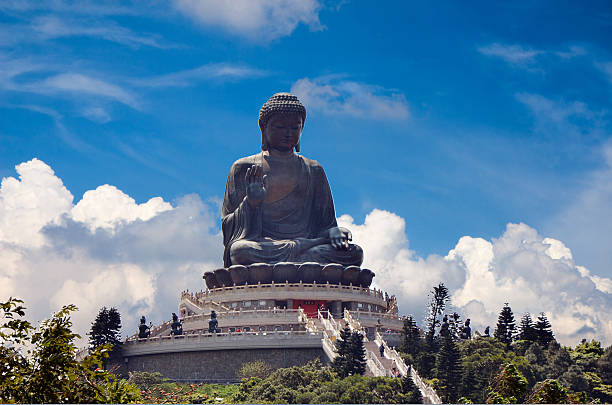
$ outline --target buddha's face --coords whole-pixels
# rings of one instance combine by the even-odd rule
[[[301,133],[303,126],[302,117],[298,114],[275,114],[270,119],[267,124],[264,132],[269,149],[275,149],[282,152],[292,151],[299,142]]]

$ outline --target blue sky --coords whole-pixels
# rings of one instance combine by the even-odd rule
[[[218,227],[218,202],[222,197],[227,173],[234,159],[259,151],[260,139],[257,117],[260,106],[276,91],[294,91],[307,106],[308,115],[302,139],[302,154],[322,162],[330,181],[338,215],[349,214],[356,225],[365,224],[366,216],[382,209],[404,224],[397,236],[416,261],[448,256],[462,237],[481,238],[494,246],[510,234],[506,224],[523,224],[541,240],[547,237],[560,241],[571,251],[572,266],[581,266],[606,285],[597,290],[610,302],[612,270],[609,232],[612,227],[612,139],[610,103],[612,96],[612,6],[605,1],[582,4],[574,2],[389,2],[377,7],[358,1],[216,1],[175,0],[149,3],[127,2],[0,1],[0,177],[19,177],[14,166],[36,158],[52,169],[78,204],[85,192],[108,183],[141,204],[156,196],[176,209],[188,198],[198,198],[212,235]],[[191,261],[216,263],[212,256]],[[43,219],[35,232],[49,230]],[[51,213],[48,221],[62,225]],[[151,217],[164,210],[159,204]]]

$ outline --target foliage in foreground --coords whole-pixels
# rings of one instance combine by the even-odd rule
[[[115,375],[102,369],[102,365],[108,356],[109,345],[101,345],[82,362],[77,362],[75,358],[76,348],[74,341],[79,336],[71,331],[70,313],[78,309],[73,305],[65,306],[49,319],[42,322],[38,330],[34,330],[31,324],[23,319],[25,310],[20,299],[9,298],[8,301],[0,303],[0,318],[3,322],[0,327],[0,402],[5,403],[127,403],[140,401],[140,392],[137,387],[117,379]],[[24,356],[25,347],[30,347]]]
[[[243,380],[237,392],[230,400],[237,403],[422,403],[420,393],[409,377],[404,379],[385,377],[363,377],[359,375],[352,375],[342,379],[328,367],[322,367],[320,360],[315,360],[303,366],[278,369],[266,379],[252,378]]]

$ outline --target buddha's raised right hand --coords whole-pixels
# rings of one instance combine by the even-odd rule
[[[263,202],[267,195],[267,175],[263,175],[263,168],[258,165],[253,165],[249,168],[247,168],[245,179],[247,184],[246,189],[247,200],[250,205],[254,207],[258,207]]]

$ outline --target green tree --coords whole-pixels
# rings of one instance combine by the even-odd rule
[[[456,402],[459,396],[461,386],[462,376],[461,353],[457,344],[449,333],[442,338],[442,344],[436,358],[436,377],[440,380],[441,388],[439,393],[446,402]]]
[[[365,371],[366,366],[365,353],[365,349],[363,343],[363,336],[358,332],[351,332],[347,323],[344,328],[340,333],[340,339],[336,340],[335,347],[338,356],[332,361],[332,368],[339,376],[344,377],[357,374],[362,375]]]
[[[494,333],[494,337],[509,346],[513,339],[515,332],[515,321],[514,316],[510,307],[506,302],[499,315],[497,324]]]
[[[512,350],[508,350],[506,345],[496,339],[488,338],[478,338],[476,339],[460,341],[459,346],[462,354],[463,378],[462,391],[461,395],[476,403],[482,403],[486,401],[489,382],[498,374],[501,367],[505,364],[512,363],[522,375],[525,376],[530,384],[535,384],[536,379],[531,365],[524,356],[519,355]]]
[[[402,343],[399,349],[403,352],[409,354],[414,357],[421,351],[422,347],[422,343],[420,331],[415,320],[414,320],[412,316],[409,316],[403,320],[402,337]]]
[[[511,363],[503,365],[498,375],[493,379],[492,383],[489,387],[486,403],[516,403],[522,400],[528,390],[529,385],[527,379],[517,370],[516,366]]]
[[[526,403],[543,404],[559,404],[568,403],[568,389],[565,387],[556,380],[552,379],[547,379],[536,384],[529,397]]]
[[[98,313],[95,320],[92,323],[89,334],[89,346],[92,350],[104,344],[110,344],[113,348],[121,344],[120,334],[121,324],[121,317],[116,308],[112,307],[110,309],[103,307]]]
[[[586,371],[596,371],[598,360],[605,354],[600,342],[593,340],[589,342],[585,339],[583,339],[580,344],[575,347],[570,353],[571,358],[576,364],[580,366]]]
[[[427,324],[426,341],[430,350],[434,350],[434,339],[436,327],[441,323],[438,317],[444,313],[447,303],[450,299],[449,291],[443,283],[439,283],[438,287],[433,287],[433,289],[430,293],[430,299],[427,320]]]
[[[351,332],[347,323],[345,326],[340,332],[340,338],[335,341],[335,350],[337,355],[332,362],[331,366],[334,371],[340,376],[344,377],[349,375],[350,363],[349,365],[350,357],[350,342]]]
[[[402,392],[405,396],[405,400],[400,403],[422,403],[423,399],[420,391],[413,381],[411,375],[403,376],[401,382]]]
[[[256,361],[244,363],[238,371],[237,374],[239,378],[244,379],[248,379],[254,377],[258,378],[263,379],[267,378],[273,371],[272,366],[265,362],[260,360],[261,361]]]
[[[352,367],[350,371],[350,375],[363,375],[366,370],[366,353],[363,341],[363,335],[356,331],[351,334],[350,339],[350,345],[351,359]]]
[[[519,327],[519,332],[516,337],[519,340],[536,341],[535,331],[532,319],[530,313],[525,313],[521,319]]]
[[[74,305],[65,306],[49,319],[42,322],[39,328],[30,335],[31,327],[26,321],[21,319],[25,314],[21,301],[10,298],[6,303],[0,303],[6,321],[0,327],[0,365],[3,369],[0,375],[0,399],[4,402],[27,403],[100,403],[133,402],[140,399],[140,392],[137,387],[117,380],[115,376],[101,368],[104,359],[108,357],[109,345],[98,346],[82,363],[75,360],[76,348],[74,341],[79,336],[71,331],[72,324],[69,314],[77,309]],[[22,354],[23,348],[16,346],[17,342],[31,347],[27,356]]]
[[[546,316],[542,311],[538,317],[534,327],[535,335],[537,342],[544,346],[548,345],[552,341],[554,340],[554,336],[551,325]]]

